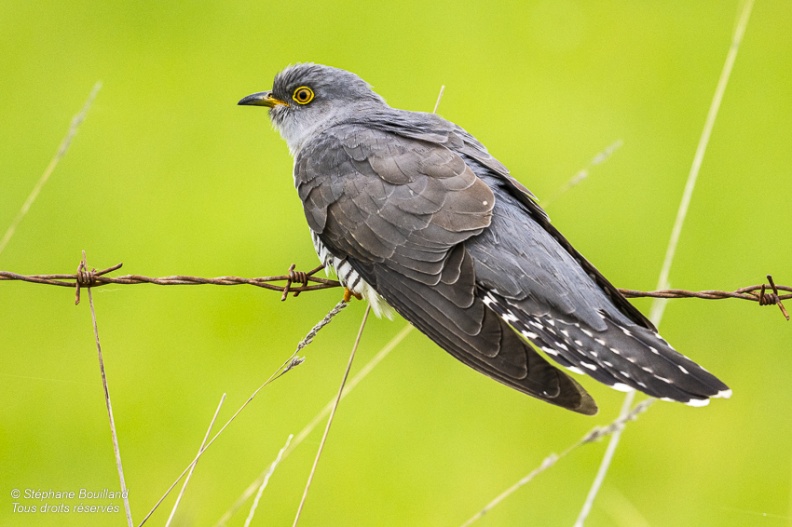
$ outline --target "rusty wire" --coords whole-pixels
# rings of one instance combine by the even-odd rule
[[[734,298],[758,302],[760,306],[771,305],[777,305],[787,321],[791,319],[783,304],[783,300],[792,299],[792,286],[777,286],[771,275],[766,275],[769,285],[765,284],[754,285],[741,288],[734,291],[707,290],[701,291],[693,291],[678,289],[672,289],[656,291],[640,291],[628,289],[619,289],[620,293],[627,298],[649,297],[654,298],[695,298],[715,300]],[[783,291],[788,294],[780,294],[779,291]]]
[[[129,285],[134,284],[177,285],[219,285],[223,286],[248,285],[281,292],[281,300],[285,300],[290,292],[295,296],[302,292],[341,287],[340,282],[331,279],[313,276],[324,267],[320,266],[308,272],[296,271],[294,263],[290,266],[286,274],[282,275],[247,278],[235,276],[223,276],[211,278],[181,275],[153,277],[132,274],[112,277],[107,274],[122,268],[122,263],[100,270],[93,269],[89,270],[83,257],[75,274],[44,274],[26,275],[0,270],[0,281],[19,281],[64,287],[75,288],[75,303],[79,303],[81,288],[93,288],[111,284]],[[642,291],[627,289],[618,289],[627,298],[649,297],[654,298],[696,298],[714,300],[733,298],[753,301],[763,305],[777,305],[785,318],[791,319],[782,302],[792,298],[792,286],[777,286],[770,275],[766,275],[769,284],[752,285],[732,291],[711,290],[697,291],[674,289],[655,291]]]

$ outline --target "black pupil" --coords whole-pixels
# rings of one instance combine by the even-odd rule
[[[300,90],[298,93],[298,97],[299,99],[304,101],[308,99],[309,95],[307,90]]]

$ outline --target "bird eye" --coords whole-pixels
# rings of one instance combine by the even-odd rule
[[[309,103],[313,100],[315,95],[312,89],[306,86],[301,86],[296,88],[292,96],[293,100],[299,104],[304,105]]]

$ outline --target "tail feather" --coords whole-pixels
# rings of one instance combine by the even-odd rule
[[[681,402],[694,406],[705,406],[711,397],[728,397],[732,394],[728,387],[713,375],[691,360],[675,351],[659,334],[645,327],[617,320],[601,310],[604,330],[588,327],[572,316],[554,313],[530,314],[517,303],[490,292],[482,297],[486,305],[520,333],[558,363],[577,373],[584,373],[607,385],[621,391],[637,390],[661,399]]]

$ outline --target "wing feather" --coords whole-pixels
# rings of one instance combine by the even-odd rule
[[[482,233],[491,224],[495,198],[492,189],[478,177],[462,157],[444,146],[355,125],[342,126],[325,131],[302,149],[295,162],[295,180],[311,226],[327,249],[336,257],[344,259],[398,312],[457,359],[479,371],[511,387],[554,404],[586,414],[596,413],[596,404],[577,383],[548,363],[484,304],[477,282],[475,265],[465,246],[465,241]]]

